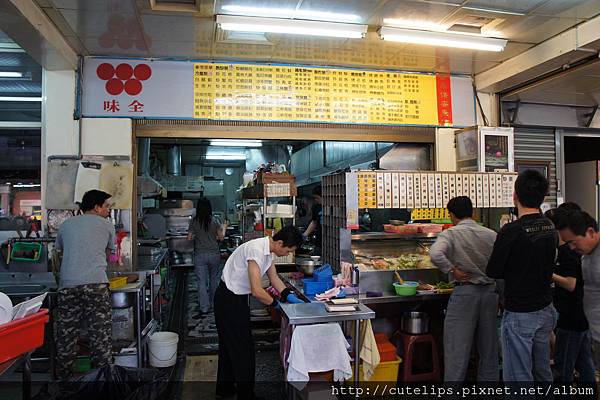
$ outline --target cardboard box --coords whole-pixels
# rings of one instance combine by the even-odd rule
[[[287,174],[277,173],[271,173],[264,172],[257,174],[255,181],[257,184],[280,183],[290,183],[295,182],[295,176],[288,173]]]

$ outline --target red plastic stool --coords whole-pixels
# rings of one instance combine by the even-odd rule
[[[411,335],[403,332],[399,332],[399,335],[402,341],[404,350],[403,357],[403,361],[400,365],[400,378],[402,382],[441,381],[440,365],[437,346],[434,337],[430,334]],[[431,352],[431,370],[425,372],[421,371],[413,372],[413,361],[415,358],[415,352],[418,344],[424,344],[428,345]]]

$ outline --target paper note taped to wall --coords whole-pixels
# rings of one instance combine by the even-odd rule
[[[130,209],[132,206],[133,164],[130,161],[117,163],[113,162],[94,163],[82,162],[78,168],[75,189],[74,202],[81,202],[83,195],[90,190],[101,190],[106,192],[111,195],[111,208],[116,209]]]
[[[100,174],[101,164],[88,162],[82,162],[78,168],[75,187],[74,200],[77,203],[82,201],[82,197],[87,191],[97,189],[95,190],[100,190]]]

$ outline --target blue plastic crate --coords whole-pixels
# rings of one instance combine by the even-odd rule
[[[321,267],[315,270],[313,274],[313,277],[315,281],[327,281],[332,280],[333,273],[332,270],[331,266],[327,264],[326,264]]]
[[[302,279],[303,285],[304,294],[310,296],[318,294],[323,292],[334,287],[334,282],[332,279],[327,281],[317,281],[313,279]]]

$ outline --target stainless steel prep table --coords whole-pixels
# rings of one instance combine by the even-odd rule
[[[357,310],[350,312],[328,312],[323,303],[313,302],[314,303],[294,304],[281,304],[282,313],[284,317],[288,319],[288,323],[293,326],[352,321],[355,321],[355,335],[353,340],[354,348],[354,383],[358,386],[359,380],[360,346],[360,321],[367,320],[375,318],[375,312],[363,304],[356,305]]]
[[[136,344],[138,363],[138,367],[142,368],[142,327],[146,328],[145,313],[146,306],[145,303],[145,290],[146,280],[139,280],[138,282],[127,284],[121,287],[115,289],[111,289],[111,292],[115,292],[136,293],[135,313],[136,317]]]
[[[167,258],[168,253],[168,249],[161,249],[161,250],[151,255],[138,255],[137,259],[136,270],[137,273],[145,272],[147,278],[149,276],[150,294],[150,304],[151,320],[157,320],[160,324],[162,321],[162,302],[158,301],[159,307],[158,314],[158,318],[155,317],[154,308],[154,303],[162,285],[163,286],[168,289],[168,282],[169,270],[166,275],[164,282],[162,280],[160,285],[156,285],[155,278],[156,274],[160,274],[160,268]]]

